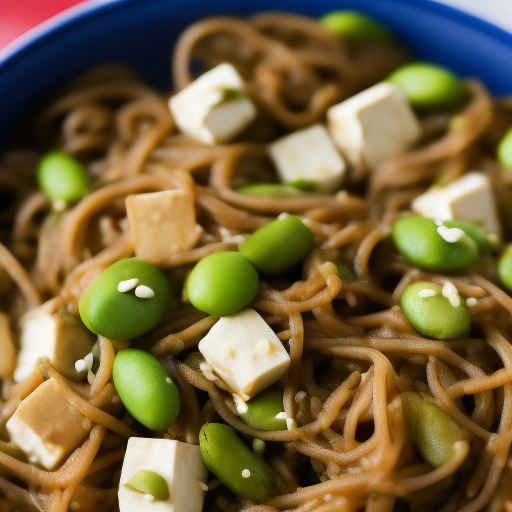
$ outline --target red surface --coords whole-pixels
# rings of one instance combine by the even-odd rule
[[[60,12],[80,2],[82,0],[0,0],[0,48],[2,48],[7,44],[31,28]]]

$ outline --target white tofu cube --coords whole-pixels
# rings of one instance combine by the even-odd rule
[[[120,512],[201,512],[203,508],[204,494],[201,484],[206,484],[208,476],[208,471],[203,461],[199,446],[185,443],[174,440],[133,437],[129,439],[121,473],[118,497]],[[145,495],[128,489],[124,486],[136,472],[143,469],[153,471],[163,477],[167,482],[170,495],[167,500],[160,500],[148,501]]]
[[[82,358],[90,352],[95,340],[94,335],[89,331],[74,317],[59,314],[56,310],[56,301],[53,299],[25,314],[20,321],[20,349],[16,369],[14,373],[14,380],[20,382],[30,375],[39,358],[47,356],[54,368],[65,376],[72,379],[78,376],[74,365],[77,360]]]
[[[66,457],[79,446],[92,427],[92,422],[75,409],[58,391],[55,378],[51,378],[35,389],[28,397],[23,400],[12,417],[8,420],[6,427],[12,442],[21,448],[28,456],[30,461],[37,462],[49,470],[53,470]]]
[[[248,308],[237,313],[223,317],[214,325],[206,336],[200,341],[198,348],[217,375],[223,379],[232,389],[238,395],[247,400],[274,383],[287,373],[290,362],[290,358],[281,341],[265,321],[255,310]]]
[[[201,227],[196,221],[196,214],[193,195],[190,191],[179,189],[150,193],[131,195],[126,198],[126,206],[130,232],[137,257],[155,265],[162,265],[170,256],[192,249],[200,238],[203,232]]]
[[[501,234],[501,228],[497,213],[492,187],[489,178],[481,172],[473,171],[456,180],[445,187],[435,187],[414,199],[411,204],[411,209],[422,216],[442,221],[455,219],[471,221],[489,233]]]
[[[388,83],[379,83],[328,109],[327,116],[329,129],[336,143],[354,167],[360,170],[372,169],[385,160],[394,156],[408,147],[419,138],[421,131],[419,123],[404,93],[399,89]]]
[[[0,312],[0,378],[4,380],[12,379],[16,364],[16,349],[10,325],[10,318],[8,314]]]
[[[205,73],[171,98],[169,102],[169,107],[177,125],[181,131],[193,138],[210,145],[229,141],[241,132],[256,116],[256,108],[246,93],[242,79],[232,64],[223,63]]]
[[[287,183],[302,182],[311,183],[315,190],[326,193],[334,192],[341,186],[346,170],[346,165],[327,130],[322,124],[316,124],[305,129],[294,132],[280,139],[269,145],[269,152],[282,182]]]

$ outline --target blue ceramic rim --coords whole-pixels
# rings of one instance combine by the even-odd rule
[[[146,0],[89,0],[65,10],[33,28],[7,45],[4,49],[0,50],[0,71],[7,69],[39,42],[53,39],[59,37],[61,33],[72,30],[75,24],[81,24],[84,19],[92,19],[118,7],[119,3],[133,4],[142,3]],[[512,33],[476,16],[447,5],[431,0],[393,0],[404,5],[413,5],[417,8],[434,13],[441,16],[452,19],[486,34],[512,47]]]

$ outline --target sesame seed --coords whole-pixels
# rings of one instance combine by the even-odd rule
[[[295,401],[298,403],[305,399],[307,395],[308,394],[304,391],[300,391],[296,393],[295,397]]]
[[[209,371],[210,373],[213,369],[212,366],[206,362],[201,362],[199,366],[199,369],[203,372]]]
[[[288,417],[286,413],[287,412],[282,412],[278,413],[275,417],[275,419],[282,419],[286,420]]]
[[[84,357],[85,367],[84,369],[90,370],[92,368],[93,362],[93,356],[91,352]]]
[[[210,490],[209,489],[208,485],[204,483],[199,481],[200,482],[198,482],[201,489],[206,492]]]
[[[57,212],[62,212],[66,209],[67,205],[66,202],[62,199],[56,199],[52,204],[53,209]]]
[[[155,501],[155,497],[150,494],[144,494],[144,500],[150,502]]]
[[[447,281],[444,285],[442,289],[442,295],[448,299],[451,295],[458,294],[458,292],[456,288],[451,282]]]
[[[494,244],[499,243],[499,239],[500,241],[498,234],[494,233],[489,233],[487,236],[487,240],[492,243]]]
[[[84,360],[82,359],[80,359],[75,362],[75,369],[77,372],[81,372],[85,370],[86,368],[86,364]]]
[[[89,371],[87,375],[87,380],[90,385],[92,385],[94,383],[96,376],[95,374],[90,371]]]
[[[135,290],[135,295],[140,298],[151,298],[155,296],[154,291],[150,288],[144,285],[139,285]]]
[[[242,472],[242,477],[245,478],[249,478],[251,475],[251,473],[249,469],[244,469]]]
[[[242,397],[236,394],[233,394],[233,398],[236,405],[237,412],[240,414],[244,414],[248,411],[248,407]]]
[[[459,307],[460,303],[460,299],[458,295],[451,295],[448,297],[450,304],[454,307]]]
[[[298,427],[294,419],[290,418],[287,418],[286,421],[287,429],[289,430],[293,430]]]
[[[437,230],[438,234],[448,243],[454,243],[459,241],[464,235],[464,231],[458,228],[449,228],[443,225],[438,227]]]
[[[119,282],[118,287],[118,291],[122,293],[124,293],[133,289],[138,285],[139,281],[136,277],[132,279],[126,280]]]
[[[282,220],[286,219],[289,215],[288,213],[284,212],[282,213],[278,216],[278,220]]]
[[[32,455],[33,456],[30,456],[28,460],[30,460],[28,461],[34,464],[38,462],[38,458],[36,456]]]
[[[469,306],[473,306],[477,305],[477,299],[472,297],[471,297],[466,300],[466,304]]]
[[[434,222],[436,226],[441,226],[443,225],[443,221],[439,220],[435,220]]]
[[[114,403],[116,403],[120,401],[120,397],[118,395],[114,395],[111,400]]]
[[[436,294],[436,292],[434,290],[430,289],[423,289],[418,292],[418,296],[423,298],[435,296]]]
[[[166,377],[166,379],[165,379],[168,384],[172,384],[174,382],[169,378],[171,377]]]
[[[332,496],[330,495],[332,494],[326,494],[324,497],[324,501],[326,501],[326,502],[330,500]]]

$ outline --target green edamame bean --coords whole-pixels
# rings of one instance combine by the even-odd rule
[[[448,297],[443,295],[443,287],[434,283],[424,282],[417,282],[407,286],[403,292],[400,303],[401,309],[409,321],[419,333],[437,339],[454,339],[468,335],[471,327],[471,318],[465,302],[452,287],[445,289]]]
[[[461,233],[460,239],[452,242],[445,240],[440,233],[444,233],[434,220],[422,217],[401,218],[394,223],[391,234],[395,247],[408,263],[421,269],[444,272],[464,269],[475,261],[478,256],[478,248],[474,240],[465,233]]]
[[[466,95],[464,86],[461,80],[450,70],[442,66],[430,63],[422,62],[413,62],[400,67],[388,76],[386,81],[403,90],[412,106],[421,109],[430,109],[451,107],[459,105],[465,99]]]
[[[119,351],[115,358],[113,368],[113,378],[114,384],[124,406],[135,419],[148,428],[155,430],[165,429],[172,425],[180,413],[180,400],[179,393],[174,383],[156,358],[142,350],[128,348]]]
[[[349,40],[364,42],[390,42],[393,38],[391,31],[384,25],[373,18],[360,12],[348,10],[339,10],[325,13],[319,20],[321,24],[331,31],[343,38]]]
[[[282,184],[268,183],[255,183],[241,186],[236,189],[237,192],[242,194],[259,197],[275,197],[282,198],[303,196],[304,194],[302,191],[292,186]]]
[[[500,163],[504,166],[508,168],[512,169],[512,128],[508,130],[508,131],[501,140],[498,146],[498,150],[497,152]]]
[[[90,178],[82,164],[72,156],[60,151],[53,151],[45,155],[38,164],[37,176],[39,187],[46,196],[53,201],[58,200],[62,200],[66,202],[75,202],[81,199],[88,194],[90,186]]]
[[[512,243],[506,249],[500,258],[498,264],[498,272],[500,279],[502,283],[508,290],[512,291]]]
[[[465,431],[454,421],[450,415],[441,408],[413,392],[406,392],[401,394],[405,414],[410,424],[410,431],[413,444],[426,462],[434,467],[438,467],[449,461],[454,455],[454,445],[465,438]]]
[[[79,305],[80,315],[85,325],[93,332],[114,340],[126,340],[135,338],[149,331],[157,325],[169,305],[172,298],[172,290],[168,279],[161,271],[154,266],[136,258],[128,258],[120,261],[110,266],[95,278],[80,300]],[[130,282],[135,279],[139,281],[130,289],[124,292],[119,291],[120,283]],[[142,297],[147,288],[155,295]]]
[[[464,220],[453,220],[449,221],[443,221],[443,225],[444,225],[450,228],[458,228],[464,231],[476,244],[480,254],[487,254],[491,252],[492,248],[491,242],[489,240],[485,231],[481,228],[472,222]]]
[[[157,500],[166,500],[169,496],[169,489],[166,480],[159,474],[150,470],[140,470],[134,474],[125,485],[123,486],[132,491],[152,495]]]
[[[313,246],[313,234],[310,229],[303,224],[299,217],[293,215],[281,214],[278,218],[254,232],[240,247],[240,253],[260,271],[269,274],[279,274],[289,269],[304,259],[309,253]]]
[[[250,450],[231,427],[216,423],[207,423],[201,428],[199,439],[200,448],[203,459],[208,469],[227,487],[239,497],[259,502],[263,502],[270,498],[274,491],[275,477],[273,471],[264,458]]]
[[[246,423],[255,428],[271,431],[278,430],[285,430],[287,427],[286,422],[286,418],[276,418],[277,414],[284,413],[283,397],[283,393],[282,389],[274,388],[268,388],[246,402],[248,410],[240,415]]]
[[[259,284],[259,278],[255,269],[241,253],[228,251],[209,255],[200,260],[189,275],[185,285],[185,292],[188,299],[196,308],[213,316],[225,316],[238,312],[249,304],[256,295]]]

